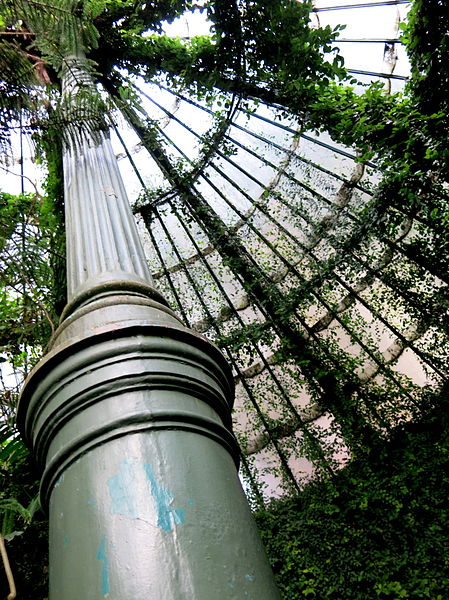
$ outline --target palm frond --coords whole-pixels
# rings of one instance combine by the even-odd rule
[[[93,17],[98,9],[97,3],[80,3],[76,0],[8,0],[9,24],[10,28],[20,28],[29,34],[29,48],[37,49],[41,57],[59,72],[65,57],[69,54],[77,54],[89,48],[96,46],[98,34],[93,23]]]
[[[24,460],[29,454],[29,452],[21,438],[19,437],[16,429],[5,421],[0,422],[0,465],[7,466]]]

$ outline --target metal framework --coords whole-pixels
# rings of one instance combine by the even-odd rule
[[[388,432],[391,423],[387,407],[371,405],[370,385],[381,380],[396,390],[403,399],[404,414],[419,410],[419,395],[409,384],[410,376],[420,388],[423,381],[436,386],[447,378],[443,360],[429,350],[429,341],[435,333],[424,291],[411,289],[399,281],[402,270],[425,268],[425,287],[436,302],[444,298],[446,276],[411,250],[411,243],[418,230],[423,234],[432,227],[419,215],[402,215],[402,225],[394,236],[369,234],[361,252],[352,250],[349,241],[363,225],[360,216],[372,197],[379,172],[373,163],[359,165],[356,154],[325,137],[298,130],[293,120],[280,116],[277,108],[261,103],[256,110],[236,104],[231,97],[232,114],[219,142],[203,163],[198,151],[205,142],[205,123],[212,128],[216,106],[199,102],[161,82],[150,86],[136,80],[136,88],[156,126],[161,152],[158,156],[147,147],[138,126],[130,122],[138,137],[134,150],[128,149],[123,131],[120,135],[125,157],[137,181],[135,212],[139,218],[155,280],[187,323],[220,343],[230,358],[238,391],[235,424],[246,458],[244,472],[257,501],[261,501],[260,484],[268,498],[285,487],[296,489],[314,468],[332,471],[344,462],[344,455],[329,455],[324,425],[333,419],[321,406],[319,387],[303,386],[299,367],[276,363],[276,351],[284,334],[261,299],[248,293],[246,277],[230,266],[230,256],[217,243],[213,227],[229,232],[248,255],[249,267],[282,294],[307,293],[293,312],[296,326],[317,350],[339,370],[342,365],[329,350],[329,335],[337,335],[348,354],[357,356],[356,372],[361,384],[358,400],[380,431]],[[170,169],[181,160],[189,176],[187,186],[174,180]],[[399,44],[397,36],[379,39],[343,39],[344,47],[369,41]],[[161,190],[147,201],[148,172],[161,181]],[[364,69],[363,75],[404,81],[407,76],[398,74]],[[239,352],[227,345],[248,328],[249,333]],[[264,330],[271,343],[253,338],[249,332],[256,327]],[[361,10],[406,2],[358,4]],[[316,12],[355,8],[351,5],[318,8]],[[408,316],[399,323],[392,305]],[[209,206],[209,222],[197,207]]]

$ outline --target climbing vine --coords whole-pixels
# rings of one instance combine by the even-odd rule
[[[444,526],[447,515],[446,495],[449,482],[447,475],[447,402],[444,396],[432,402],[436,407],[417,424],[407,424],[397,429],[391,440],[366,460],[355,461],[340,473],[336,479],[310,485],[296,497],[273,502],[269,507],[256,513],[257,522],[269,553],[278,584],[285,599],[313,598],[334,599],[343,597],[349,600],[398,598],[441,600],[447,596],[449,589],[447,554],[448,541]]]

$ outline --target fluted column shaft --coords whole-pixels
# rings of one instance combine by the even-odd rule
[[[112,151],[110,140],[101,135],[101,142],[93,147],[86,139],[77,148],[65,153],[64,159],[65,185],[65,196],[67,204],[67,229],[68,245],[67,249],[68,269],[68,299],[71,300],[85,290],[102,282],[122,280],[151,284],[151,279],[133,219],[127,204],[126,194],[122,180],[118,176],[115,156]]]
[[[66,106],[65,113],[67,121],[63,147],[64,189],[66,212],[67,258],[67,285],[68,303],[72,309],[83,300],[97,291],[98,286],[127,289],[146,289],[146,293],[158,295],[150,289],[153,285],[133,216],[130,209],[125,188],[107,131],[98,127],[102,124],[102,116],[98,109],[98,97],[83,56],[72,56],[67,58],[63,75],[63,96]]]
[[[239,452],[230,426],[233,397],[233,376],[220,351],[206,339],[186,329],[154,289],[111,146],[105,132],[69,124],[77,109],[86,117],[88,104],[83,111],[83,91],[93,88],[81,58],[68,58],[63,93],[75,103],[66,130],[64,158],[68,259],[69,301],[49,352],[27,379],[19,404],[18,425],[43,470],[41,497],[50,517],[50,600],[235,600],[240,599],[275,600],[279,597],[237,474]]]

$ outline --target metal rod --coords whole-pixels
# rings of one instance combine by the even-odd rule
[[[347,38],[337,38],[334,43],[377,43],[390,44],[394,44],[398,43],[402,45],[404,43],[398,38],[391,39],[379,38],[355,38],[351,39]]]
[[[342,10],[363,8],[367,8],[389,6],[393,6],[401,4],[410,4],[410,0],[383,0],[381,1],[374,1],[369,3],[351,4],[344,4],[336,6],[320,7],[312,8],[310,12],[322,12],[327,11]]]
[[[347,71],[350,73],[377,77],[381,78],[392,79],[406,81],[410,80],[408,76],[403,76],[394,74],[377,72],[355,69],[348,68]]]
[[[11,569],[7,552],[6,547],[4,542],[4,538],[0,533],[0,553],[9,588],[9,593],[6,600],[15,600],[17,593],[13,574]]]

